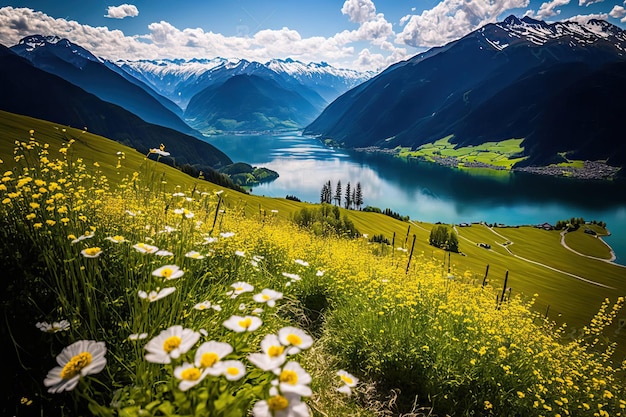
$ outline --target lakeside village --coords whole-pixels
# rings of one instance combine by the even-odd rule
[[[512,172],[522,172],[559,177],[564,177],[588,180],[610,180],[615,179],[621,168],[612,166],[603,161],[584,161],[582,167],[576,166],[561,166],[557,165],[541,166],[515,167],[509,170]],[[431,155],[432,160],[422,156],[408,156],[409,159],[414,159],[419,161],[432,162],[444,166],[452,168],[484,168],[502,171],[508,170],[508,168],[503,166],[498,166],[487,163],[476,161],[463,161],[456,157]],[[355,148],[354,150],[360,152],[373,152],[388,154],[394,156],[399,153],[399,149],[386,149],[374,146],[362,148]]]
[[[584,161],[582,167],[563,166],[553,165],[543,167],[535,166],[513,168],[509,171],[516,172],[526,172],[535,174],[562,177],[590,180],[609,180],[614,179],[621,168],[611,166],[601,161]],[[460,163],[466,168],[485,168],[497,170],[507,170],[507,168],[502,166],[497,166],[477,161],[467,162],[463,162],[454,157],[439,157],[435,156],[433,159],[435,163],[448,167],[459,168]]]

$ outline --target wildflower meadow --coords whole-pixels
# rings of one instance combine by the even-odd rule
[[[623,361],[603,332],[615,319],[625,300],[607,300],[590,323],[574,336],[533,310],[533,297],[502,297],[499,290],[475,281],[471,271],[449,271],[430,255],[380,249],[386,244],[334,234],[317,235],[270,210],[252,210],[231,193],[201,180],[182,186],[170,182],[170,169],[155,161],[165,150],[157,145],[139,166],[126,166],[125,149],[116,153],[116,166],[87,165],[73,147],[75,140],[69,137],[59,150],[38,141],[35,130],[16,143],[14,157],[0,163],[1,260],[4,271],[2,294],[6,368],[2,371],[10,385],[2,415],[83,416],[424,416],[621,416],[626,406]],[[105,176],[124,167],[131,172]]]

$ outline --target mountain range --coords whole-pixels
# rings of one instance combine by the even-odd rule
[[[375,74],[335,68],[325,63],[313,63],[305,64],[290,59],[282,60],[275,59],[264,64],[242,60],[215,58],[214,59],[139,61],[116,61],[117,65],[129,74],[150,85],[158,92],[179,105],[184,111],[184,118],[190,125],[204,133],[212,133],[216,131],[257,131],[302,128],[314,120],[329,102],[351,88],[370,78]]]
[[[273,60],[265,64],[254,62],[221,58],[192,60],[130,61],[111,62],[95,56],[86,49],[58,36],[30,35],[10,48],[13,52],[30,61],[35,67],[60,77],[106,101],[124,108],[150,123],[161,125],[200,138],[203,134],[226,130],[249,131],[302,128],[312,121],[331,100],[372,75],[350,70],[340,70],[323,63],[306,65],[292,60]],[[222,85],[228,82],[231,86],[248,85],[249,89],[239,89],[235,95]],[[230,81],[241,76],[239,81]]]
[[[269,131],[304,128],[304,134],[320,136],[348,148],[395,148],[399,146],[414,149],[448,136],[454,145],[464,147],[522,137],[523,159],[517,166],[542,166],[568,159],[603,160],[614,166],[626,167],[626,144],[622,139],[620,123],[626,108],[626,31],[601,20],[547,23],[527,17],[508,16],[504,21],[487,25],[451,43],[430,50],[393,65],[377,75],[336,68],[324,63],[303,63],[289,59],[262,63],[223,58],[182,60],[105,61],[66,39],[32,34],[10,48],[0,47],[0,109],[73,126],[88,126],[90,131],[130,145],[142,152],[161,143],[177,148],[177,163],[220,168],[232,163],[229,157],[200,139],[206,134],[229,131]]]
[[[18,44],[11,47],[11,51],[30,61],[37,68],[58,76],[106,101],[122,107],[140,117],[147,122],[171,128],[181,132],[198,136],[198,132],[194,132],[181,118],[182,112],[176,105],[140,81],[130,76],[111,63],[95,56],[87,50],[67,40],[54,36],[33,35],[22,39]]]
[[[487,25],[447,45],[431,49],[408,60],[393,65],[375,77],[350,90],[331,103],[315,121],[305,128],[304,133],[329,138],[345,147],[416,148],[451,135],[450,141],[458,146],[469,146],[515,138],[523,138],[525,160],[519,165],[545,165],[563,160],[563,154],[572,159],[604,160],[613,165],[626,167],[626,146],[620,121],[626,112],[626,31],[604,21],[592,20],[584,24],[569,22],[548,23],[527,17],[510,16],[502,22]]]
[[[86,127],[90,132],[112,139],[136,149],[145,154],[152,148],[164,143],[173,156],[171,163],[180,166],[187,164],[196,166],[201,170],[217,169],[233,163],[229,157],[208,143],[173,129],[149,123],[120,106],[105,101],[58,76],[35,67],[30,61],[18,55],[10,49],[0,45],[0,109],[13,113],[24,115],[78,128]]]
[[[374,76],[375,72],[360,72],[353,70],[336,68],[324,63],[304,63],[290,59],[273,59],[263,64],[251,61],[217,57],[212,59],[172,60],[168,59],[156,60],[119,60],[115,62],[120,68],[149,85],[160,94],[178,104],[184,110],[192,97],[203,89],[222,81],[227,77],[246,74],[281,80],[289,85],[296,86],[300,84],[320,96],[327,104],[343,93]]]

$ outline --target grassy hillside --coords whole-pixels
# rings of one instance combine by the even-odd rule
[[[575,254],[560,245],[560,234],[531,228],[488,228],[480,224],[458,229],[463,254],[448,255],[427,245],[431,224],[401,222],[379,214],[341,210],[363,233],[395,236],[395,248],[331,234],[319,236],[295,226],[288,218],[308,204],[246,195],[194,179],[107,139],[30,119],[5,115],[0,154],[3,173],[0,183],[0,265],[6,273],[0,291],[4,315],[2,337],[13,342],[4,371],[14,383],[5,397],[1,415],[184,416],[268,416],[291,411],[314,416],[384,416],[419,412],[440,415],[621,415],[626,399],[621,366],[624,356],[612,341],[623,301],[617,288],[623,268]],[[547,321],[537,302],[548,297],[552,306],[581,321],[576,330]],[[502,279],[507,269],[512,290],[502,293]],[[571,245],[583,251],[587,244],[577,238]],[[489,281],[482,286],[486,264],[490,264]],[[491,250],[476,245],[490,242]]]
[[[576,327],[586,324],[606,297],[613,299],[626,293],[626,285],[623,280],[625,269],[615,265],[582,257],[561,247],[559,232],[541,230],[531,227],[509,228],[492,230],[480,225],[467,228],[457,228],[462,255],[453,253],[449,259],[456,270],[469,273],[478,281],[482,281],[487,265],[489,265],[489,280],[494,287],[502,285],[505,274],[509,271],[509,286],[517,293],[522,293],[529,297],[538,294],[537,308],[543,312],[549,306],[552,318]],[[3,133],[0,143],[0,158],[7,160],[13,152],[14,141],[27,139],[29,130],[34,129],[39,140],[49,143],[54,151],[70,138],[76,138],[72,150],[89,165],[98,162],[103,173],[114,183],[137,170],[146,156],[116,142],[86,132],[0,111],[0,129]],[[395,247],[406,247],[412,243],[412,235],[416,235],[415,252],[429,255],[443,263],[448,261],[446,253],[429,245],[427,241],[433,224],[414,221],[408,224],[380,214],[341,209],[362,233],[371,236],[382,233],[391,242],[395,233]],[[289,200],[249,195],[228,190],[224,199],[225,206],[242,206],[248,215],[253,215],[262,212],[289,220],[297,210],[312,205]],[[164,189],[174,191],[174,184],[184,187],[194,187],[201,183],[213,192],[222,188],[193,178],[161,164],[153,174],[165,177]],[[568,236],[566,241],[575,240],[581,244],[573,244],[585,255],[608,257],[599,245],[605,246],[595,238],[586,234],[579,238],[581,230]],[[582,281],[567,274],[575,275],[613,288],[607,288]],[[118,170],[118,152],[124,152],[126,160]],[[491,244],[490,251],[476,245],[481,242]],[[502,246],[508,240],[512,240],[515,244]],[[176,149],[168,149],[175,155]]]

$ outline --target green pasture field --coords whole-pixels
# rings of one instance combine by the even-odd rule
[[[398,148],[398,156],[403,157],[420,157],[430,161],[434,161],[436,157],[453,157],[459,159],[461,169],[463,164],[476,162],[498,167],[503,167],[509,171],[515,163],[525,159],[525,157],[518,157],[524,149],[521,145],[523,138],[519,139],[510,139],[498,142],[489,142],[476,146],[457,147],[457,145],[450,143],[451,135],[438,140],[431,144],[425,144],[414,150],[406,148]]]
[[[602,241],[601,237],[606,234],[606,230],[596,225],[587,225],[581,226],[578,230],[565,234],[565,240],[566,244],[575,251],[582,253],[586,255],[609,260],[611,257],[609,246]],[[584,232],[585,229],[594,230],[598,235],[592,235]]]

